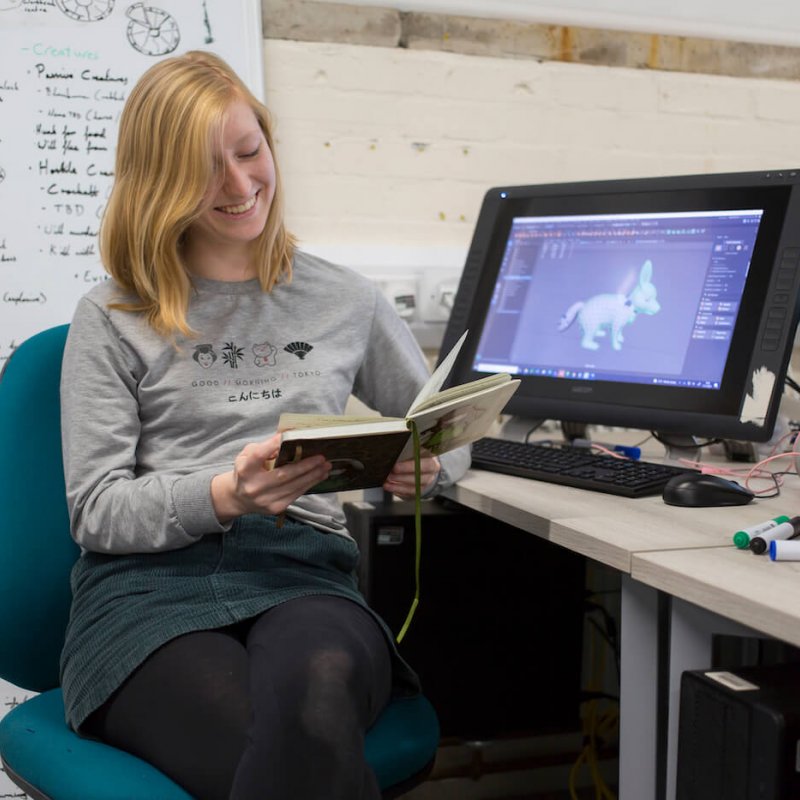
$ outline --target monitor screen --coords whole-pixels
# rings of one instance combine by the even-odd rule
[[[507,411],[523,416],[623,426],[685,434],[766,441],[772,433],[797,319],[798,261],[800,257],[800,178],[793,170],[782,173],[748,173],[496,188],[486,194],[443,345],[443,352],[465,328],[471,333],[451,376],[454,384],[491,372],[509,372],[523,380]]]

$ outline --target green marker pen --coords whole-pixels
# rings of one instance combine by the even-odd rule
[[[794,516],[787,523],[783,523],[775,527],[763,532],[752,538],[750,543],[749,548],[754,554],[760,555],[768,550],[770,541],[777,540],[784,540],[793,539],[800,534],[800,516]]]
[[[751,539],[756,537],[773,528],[783,523],[789,522],[789,517],[785,515],[781,515],[771,519],[738,531],[733,536],[733,542],[738,549],[747,549],[750,545]]]

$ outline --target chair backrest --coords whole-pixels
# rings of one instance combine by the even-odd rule
[[[62,356],[68,325],[62,325],[39,333],[19,345],[7,362],[0,378],[0,643],[0,677],[28,690],[41,691],[59,686],[59,658],[70,607],[69,572],[80,552],[70,536],[62,461],[59,388]]]

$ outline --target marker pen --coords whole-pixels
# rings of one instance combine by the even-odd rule
[[[751,551],[755,554],[762,554],[768,550],[769,542],[776,540],[786,540],[791,539],[800,533],[800,516],[796,516],[791,518],[789,522],[782,523],[764,532],[760,535],[752,538],[749,546]]]
[[[800,561],[800,541],[774,540],[769,543],[769,551],[770,559],[774,561]]]
[[[785,515],[781,515],[774,518],[737,531],[733,536],[733,542],[738,549],[748,549],[751,539],[783,523],[789,522],[789,517]]]

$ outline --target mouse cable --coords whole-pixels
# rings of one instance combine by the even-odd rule
[[[525,434],[524,439],[524,443],[529,443],[530,437],[533,433],[539,429],[547,420],[541,419],[536,422]]]
[[[768,456],[749,467],[736,467],[732,468],[686,459],[680,459],[680,463],[693,469],[735,480],[743,479],[743,484],[758,497],[773,498],[779,495],[784,476],[791,475],[799,475],[797,468],[777,471],[766,469],[766,465],[783,458],[792,458],[796,464],[797,460],[800,456],[800,450],[793,449]],[[750,486],[750,480],[771,480],[775,486],[765,489],[755,489]]]
[[[758,495],[759,499],[772,499],[780,496],[781,492],[780,486],[781,486],[780,478],[789,475],[797,474],[790,470],[788,470],[770,473],[775,484],[775,490],[770,494],[762,494]]]

